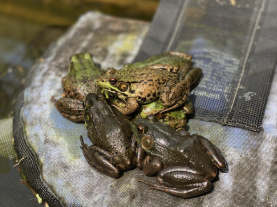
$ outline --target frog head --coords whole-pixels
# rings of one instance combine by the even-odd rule
[[[172,136],[181,136],[174,129],[158,121],[157,120],[153,115],[151,115],[146,117],[146,119],[138,118],[134,119],[132,124],[131,127],[137,142],[147,153],[153,155],[163,157],[163,153],[167,150],[170,149],[174,141],[173,139],[172,141]]]
[[[130,97],[131,95],[130,89],[130,85],[127,81],[123,81],[125,80],[123,76],[126,76],[127,74],[124,75],[120,72],[122,71],[118,71],[113,68],[109,68],[104,75],[98,78],[97,81],[97,85],[101,87],[103,89],[109,92],[117,94],[119,97],[123,97],[120,99],[125,99],[125,97]]]

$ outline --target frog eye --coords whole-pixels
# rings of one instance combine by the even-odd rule
[[[153,138],[149,135],[143,135],[142,139],[141,140],[142,147],[146,149],[151,149],[153,146],[154,142]]]
[[[123,92],[127,90],[128,89],[128,85],[125,83],[120,83],[118,87],[119,90]]]
[[[92,59],[92,55],[89,53],[85,53],[84,56],[85,59],[87,59],[91,60]]]
[[[143,124],[138,124],[137,127],[139,135],[140,134],[145,134],[143,133],[147,132],[148,128],[147,125]]]
[[[109,81],[111,85],[116,85],[117,83],[117,79],[115,78],[110,78]]]
[[[78,60],[78,59],[77,55],[73,55],[70,57],[70,61],[73,62],[77,62]]]

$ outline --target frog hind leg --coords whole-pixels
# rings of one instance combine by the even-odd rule
[[[221,170],[226,170],[227,168],[227,163],[225,159],[218,148],[214,145],[207,139],[199,135],[191,135],[197,138],[200,141],[201,145],[206,151],[208,155],[214,164]]]
[[[178,167],[178,170],[174,170],[174,167],[168,167],[159,172],[158,176],[158,180],[159,184],[155,183],[148,182],[143,180],[138,180],[139,182],[143,182],[151,187],[150,188],[150,189],[154,189],[162,191],[172,195],[184,198],[191,198],[208,192],[211,188],[211,183],[209,180],[198,174],[197,174],[190,169],[186,167]]]
[[[68,119],[73,122],[76,123],[83,123],[85,122],[84,118],[84,114],[80,115],[72,115],[61,112],[60,112],[62,116],[66,118],[67,119]]]
[[[202,74],[202,69],[198,68],[193,68],[190,70],[184,75],[183,80],[187,80],[189,84],[189,86],[191,86],[197,82],[200,78]]]
[[[138,109],[139,107],[139,105],[137,101],[133,98],[129,98],[125,104],[125,106],[124,107],[120,106],[119,105],[115,103],[115,104],[112,105],[119,110],[122,114],[127,115],[132,113]]]
[[[60,112],[62,116],[76,123],[84,122],[84,109],[83,100],[67,98],[61,98],[58,100],[57,100],[53,97],[52,96],[51,100],[55,105],[56,109]]]
[[[184,80],[177,83],[174,81],[169,82],[164,86],[160,96],[160,99],[162,103],[166,108],[159,111],[154,114],[163,113],[179,107],[180,106],[185,103],[186,100],[190,89],[189,84],[186,80]],[[178,100],[176,103],[176,99]]]
[[[112,163],[112,158],[110,154],[101,148],[96,146],[91,145],[89,147],[85,144],[82,136],[80,136],[81,144],[81,148],[84,155],[86,159],[89,164],[90,165],[98,171],[104,174],[114,178],[119,178],[120,174],[120,171],[118,167]]]

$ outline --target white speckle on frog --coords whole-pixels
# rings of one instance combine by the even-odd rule
[[[243,97],[245,98],[245,101],[250,101],[251,97],[255,96],[256,95],[258,94],[254,92],[250,92],[250,91],[246,93],[245,93]]]

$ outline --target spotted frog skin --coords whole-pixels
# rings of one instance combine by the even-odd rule
[[[138,166],[137,162],[141,162],[142,158],[142,149],[137,147],[137,143],[131,129],[130,121],[116,109],[107,104],[106,99],[102,94],[89,93],[86,98],[85,103],[85,121],[89,138],[94,145],[89,146],[85,144],[81,135],[81,148],[86,159],[92,167],[108,176],[115,178],[119,178],[122,172],[129,170]]]
[[[162,113],[178,107],[185,102],[190,89],[191,84],[190,79],[180,78],[179,79],[180,71],[186,71],[180,76],[184,76],[188,73],[192,73],[189,77],[196,76],[202,69],[190,71],[192,69],[190,60],[191,56],[188,56],[182,53],[169,52],[164,54],[151,57],[143,62],[125,65],[123,69],[118,71],[112,68],[108,69],[104,75],[97,79],[97,83],[104,91],[115,94],[118,98],[124,102],[124,107],[121,108],[122,102],[115,103],[114,106],[124,114],[129,114],[137,110],[140,104],[146,104],[155,101],[159,98],[165,108],[156,113]]]
[[[142,180],[138,180],[150,186],[150,188],[166,192],[172,195],[187,198],[198,196],[207,192],[211,189],[211,181],[218,175],[218,169],[225,170],[227,169],[227,165],[226,161],[217,147],[212,144],[209,140],[199,135],[191,135],[184,130],[176,131],[172,128],[162,123],[155,120],[154,116],[148,116],[146,120],[140,118],[133,120],[132,128],[138,143],[144,150],[147,155],[142,166],[143,171],[146,175],[151,176],[157,175],[158,183],[152,183]]]
[[[62,84],[64,92],[63,97],[56,101],[52,96],[52,101],[54,102],[57,109],[64,117],[74,122],[84,122],[84,110],[83,101],[86,96],[89,92],[96,92],[96,79],[100,77],[103,72],[97,64],[93,62],[91,54],[87,53],[81,53],[73,55],[70,59],[71,63],[69,68],[68,75],[62,78]]]

